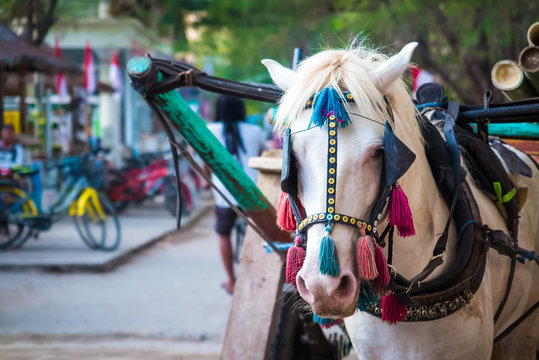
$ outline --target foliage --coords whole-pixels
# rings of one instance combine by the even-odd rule
[[[256,2],[245,0],[233,1],[213,1],[196,25],[200,35],[200,41],[192,43],[190,48],[198,55],[214,57],[215,74],[239,80],[269,81],[265,71],[259,61],[263,58],[273,58],[290,65],[294,48],[298,47],[309,51],[325,41],[324,34],[333,32],[331,18],[334,12],[333,1],[323,0],[314,2],[307,0],[269,0],[262,2]]]
[[[187,50],[187,45],[185,20],[188,13],[194,12],[206,9],[210,0],[110,0],[110,13],[113,17],[124,16],[129,16],[136,17],[155,31],[162,36],[170,38],[174,40],[176,50],[181,51]]]
[[[59,17],[72,18],[80,18],[86,16],[93,11],[95,13],[99,0],[3,0],[0,3],[0,21],[4,23],[9,27],[16,30],[21,29],[21,36],[29,42],[40,46],[43,42],[47,33]]]
[[[363,23],[376,40],[388,44],[397,43],[401,44],[410,41],[419,41],[420,45],[415,53],[414,59],[423,67],[440,76],[456,93],[461,100],[468,102],[481,102],[484,89],[492,88],[490,80],[490,70],[495,62],[503,58],[517,59],[519,51],[526,45],[526,31],[528,26],[537,20],[538,6],[536,2],[524,0],[515,1],[503,0],[479,0],[453,1],[443,0],[434,2],[426,0],[387,0],[378,2],[359,0],[342,0],[339,5],[344,10],[340,18],[340,25],[345,28],[354,23]]]
[[[413,58],[420,66],[440,76],[449,88],[464,102],[480,102],[485,89],[491,87],[490,70],[494,62],[503,58],[516,59],[520,50],[525,45],[525,33],[528,26],[538,18],[538,4],[531,0],[442,0],[434,2],[429,0],[340,0],[336,1],[272,0],[257,2],[246,0],[219,0],[211,3],[207,11],[197,24],[202,35],[201,40],[191,44],[194,53],[214,56],[216,64],[216,74],[236,79],[264,80],[264,71],[258,61],[269,56],[286,64],[290,63],[294,47],[302,47],[307,55],[326,46],[344,46],[351,36],[360,32],[368,34],[374,44],[390,44],[384,51],[395,52],[406,42],[419,40],[420,44]]]
[[[490,70],[495,62],[501,59],[517,59],[518,53],[526,44],[525,35],[527,27],[539,18],[538,3],[532,0],[279,0],[254,1],[250,0],[110,0],[110,14],[115,17],[126,16],[135,17],[162,36],[174,39],[176,51],[184,52],[202,68],[213,68],[213,74],[233,79],[269,82],[269,77],[259,61],[264,58],[273,58],[290,67],[294,48],[300,47],[306,56],[327,47],[342,47],[347,45],[351,37],[359,33],[367,34],[373,44],[385,44],[384,52],[395,52],[408,41],[420,41],[413,59],[420,66],[439,76],[453,95],[466,103],[481,102],[484,89],[491,88]],[[98,0],[1,0],[0,5],[0,20],[13,28],[20,29],[23,36],[39,45],[49,29],[58,18],[75,19],[97,14]]]

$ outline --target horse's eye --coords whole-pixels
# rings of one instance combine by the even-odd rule
[[[384,148],[383,147],[379,147],[377,148],[373,151],[372,156],[373,158],[377,158],[381,156],[383,154],[384,150]]]

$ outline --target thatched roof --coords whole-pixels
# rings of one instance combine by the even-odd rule
[[[19,70],[34,71],[46,73],[54,73],[58,72],[71,73],[82,73],[81,69],[67,59],[60,58],[56,58],[53,49],[44,45],[37,47],[29,43],[14,33],[4,24],[0,23],[0,66],[4,67],[9,71]]]

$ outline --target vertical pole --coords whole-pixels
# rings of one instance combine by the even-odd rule
[[[26,102],[26,72],[24,68],[19,71],[19,89],[20,99],[19,103],[20,121],[20,128],[22,134],[26,134],[27,129],[26,116],[27,111]]]
[[[297,47],[294,50],[292,66],[293,71],[294,70],[296,70],[298,65],[301,60],[302,56],[302,52],[301,48]]]
[[[45,136],[46,144],[46,150],[47,158],[50,159],[52,155],[52,112],[51,95],[51,91],[52,90],[48,89],[46,95],[46,132]]]
[[[3,127],[4,123],[4,95],[5,83],[7,75],[4,70],[3,66],[0,65],[0,129]]]

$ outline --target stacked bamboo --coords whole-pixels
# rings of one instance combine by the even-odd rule
[[[516,100],[539,96],[539,22],[536,22],[528,28],[527,35],[528,45],[519,53],[518,64],[514,61],[510,60],[502,60],[497,62],[492,69],[491,74],[492,81],[495,87],[501,91],[510,100]]]

